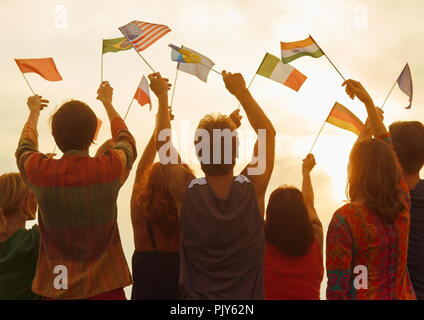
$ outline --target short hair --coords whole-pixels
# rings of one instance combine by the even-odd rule
[[[418,173],[424,165],[424,127],[422,123],[417,121],[397,121],[390,125],[389,129],[396,153],[400,163],[405,173],[410,174]]]
[[[364,206],[374,210],[376,214],[389,223],[394,223],[399,213],[405,209],[404,198],[402,190],[400,186],[401,176],[401,171],[394,152],[386,142],[380,140],[369,138],[355,144],[350,154],[349,161],[349,168],[347,192],[348,199],[352,202],[362,196],[365,200]]]
[[[305,205],[302,193],[296,187],[281,186],[272,192],[268,204],[266,211],[265,234],[265,238],[267,242],[275,247],[282,253],[289,256],[304,256],[308,251],[315,239],[313,228],[306,205]]]
[[[71,101],[64,103],[53,115],[51,119],[52,134],[59,149],[64,153],[70,150],[87,150],[93,141],[97,127],[97,118],[95,114],[87,104],[77,100],[71,100]]]
[[[197,129],[202,129],[207,131],[209,135],[209,147],[210,145],[209,153],[210,159],[209,163],[205,163],[201,153],[195,152],[201,164],[201,170],[207,175],[214,176],[218,176],[227,174],[234,168],[237,151],[238,138],[237,137],[236,126],[230,117],[218,113],[217,115],[213,114],[208,114],[202,118],[199,122]],[[221,136],[220,140],[221,148],[221,156],[220,163],[216,164],[213,163],[214,155],[214,130],[223,130],[227,129],[232,133],[231,142],[231,155],[232,159],[231,163],[225,163],[225,153],[229,151],[225,149],[224,136]],[[194,142],[195,144],[199,143],[199,136]]]

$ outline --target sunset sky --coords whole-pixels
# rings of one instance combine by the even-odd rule
[[[409,100],[397,86],[384,107],[386,125],[396,120],[422,120],[424,116],[424,94],[418,89],[424,86],[423,47],[418,43],[424,36],[421,20],[424,14],[424,2],[417,0],[393,1],[321,0],[317,1],[251,0],[107,1],[58,0],[24,1],[1,0],[0,5],[0,24],[2,31],[0,86],[0,174],[17,170],[14,155],[21,130],[28,116],[26,101],[31,93],[13,59],[53,57],[64,81],[49,82],[34,74],[28,74],[27,78],[36,92],[51,101],[48,109],[42,112],[39,123],[39,147],[42,152],[52,152],[54,145],[49,126],[49,118],[56,108],[71,98],[82,100],[91,106],[103,123],[97,145],[110,137],[110,129],[105,111],[95,95],[100,82],[100,63],[102,39],[123,36],[117,28],[133,20],[165,24],[173,30],[142,53],[152,66],[173,82],[177,65],[171,61],[169,43],[186,46],[207,56],[215,62],[215,69],[242,73],[248,84],[266,52],[280,56],[280,41],[299,41],[311,34],[344,76],[361,81],[376,103],[380,106],[407,61],[411,67],[414,89],[413,109],[405,110]],[[318,59],[303,57],[291,63],[309,78],[298,92],[258,75],[251,86],[252,94],[272,121],[277,131],[276,163],[267,194],[283,183],[301,187],[301,163],[334,102],[339,101],[365,122],[365,107],[360,103],[349,99],[341,86],[343,81],[324,56]],[[312,175],[317,211],[326,229],[333,213],[345,200],[346,171],[349,152],[356,138],[354,134],[326,124],[313,152],[317,163]],[[238,106],[236,99],[227,92],[220,76],[211,71],[207,84],[186,73],[179,73],[173,107],[175,118],[173,124],[183,143],[191,146],[195,127],[202,116],[210,112],[230,113]],[[114,107],[123,116],[142,76],[151,72],[133,49],[122,52],[104,54],[104,79],[109,81],[114,89]],[[153,130],[158,101],[153,97],[153,111],[134,103],[126,123],[136,139],[140,156]],[[135,170],[133,171],[119,195],[119,225],[122,241],[129,265],[134,248],[130,218],[129,203]],[[243,112],[243,124],[240,129],[241,137],[252,137],[253,132]],[[186,160],[193,160],[191,164],[200,177],[199,167],[193,153],[181,155]],[[248,158],[242,158],[236,168],[236,174],[246,165]],[[250,139],[245,151],[250,154],[254,140]],[[190,130],[186,135],[182,132],[188,123]],[[95,153],[97,146],[92,146],[91,154]],[[131,289],[126,288],[127,298]]]

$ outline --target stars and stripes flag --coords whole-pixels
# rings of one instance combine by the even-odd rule
[[[139,52],[144,50],[150,46],[155,42],[166,34],[172,30],[165,25],[148,23],[148,22],[137,21],[135,20],[119,28],[119,29],[126,38],[132,45]]]

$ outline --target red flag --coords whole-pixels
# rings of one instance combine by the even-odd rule
[[[134,98],[136,99],[141,106],[143,106],[147,104],[150,104],[150,108],[149,108],[151,111],[151,102],[149,88],[148,82],[146,77],[144,76],[143,76],[136,91]]]
[[[47,58],[31,59],[14,59],[22,73],[29,73],[33,72],[38,74],[48,81],[58,81],[62,80],[62,78],[58,71],[52,57]]]
[[[94,141],[97,140],[98,135],[101,127],[102,126],[102,122],[98,117],[97,120],[97,126],[94,138],[93,139]]]

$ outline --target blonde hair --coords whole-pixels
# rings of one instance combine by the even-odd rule
[[[0,176],[0,230],[4,230],[6,226],[7,222],[7,218],[11,212],[15,212],[21,208],[28,199],[31,193],[28,187],[26,186],[19,173],[8,173]]]

